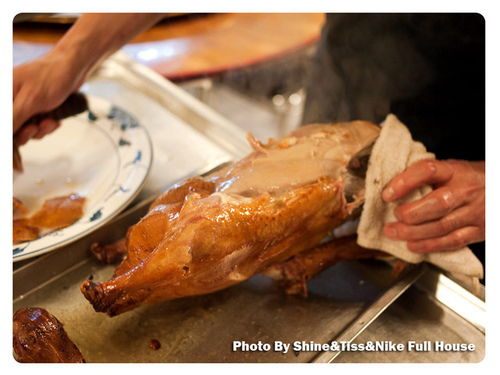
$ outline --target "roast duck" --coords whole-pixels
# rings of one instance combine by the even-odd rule
[[[182,297],[211,293],[243,281],[258,273],[265,273],[287,279],[289,290],[304,292],[305,281],[321,267],[342,259],[373,257],[377,252],[357,247],[350,239],[325,243],[324,239],[337,227],[353,216],[363,203],[364,178],[361,161],[379,133],[379,126],[368,122],[357,121],[337,124],[314,124],[301,127],[285,137],[263,144],[248,136],[253,152],[243,159],[203,178],[191,178],[165,192],[152,204],[147,215],[129,229],[124,240],[115,244],[94,246],[94,252],[103,256],[110,251],[126,254],[109,281],[97,283],[89,280],[81,284],[81,291],[97,311],[113,316],[141,306]]]

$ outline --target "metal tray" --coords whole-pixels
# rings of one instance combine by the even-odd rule
[[[178,88],[146,68],[132,62],[122,55],[117,55],[106,62],[84,88],[87,92],[103,97],[123,106],[148,126],[154,140],[155,164],[144,189],[131,207],[111,222],[89,235],[68,246],[35,259],[14,264],[13,281],[13,310],[28,306],[45,308],[59,319],[88,362],[173,362],[177,363],[324,362],[479,362],[484,355],[484,302],[433,268],[422,265],[397,279],[393,277],[391,263],[375,260],[340,263],[323,272],[308,283],[308,298],[286,295],[266,276],[258,275],[240,284],[213,294],[170,301],[140,308],[113,318],[95,312],[80,292],[79,285],[90,276],[97,281],[110,279],[115,266],[99,264],[90,254],[89,247],[95,241],[107,243],[123,238],[128,227],[145,214],[152,199],[167,186],[188,175],[200,174],[247,153],[248,149],[243,132]],[[291,347],[287,353],[274,349],[277,343],[329,343],[336,340],[352,343],[389,340],[402,343],[437,339],[445,341],[460,339],[477,347],[475,351],[453,356],[442,352],[412,353],[295,350]],[[249,350],[243,351],[232,347],[240,341],[249,345]],[[151,340],[158,340],[162,346],[156,350],[150,346]],[[419,296],[417,305],[411,302],[414,296]]]
[[[119,239],[130,225],[147,210],[147,204],[141,204],[89,236],[66,248],[39,258],[14,271],[14,311],[22,307],[37,306],[45,308],[62,321],[69,335],[80,349],[88,362],[235,363],[360,362],[479,362],[484,355],[484,304],[448,278],[444,284],[451,288],[439,298],[453,303],[445,304],[427,288],[443,288],[443,274],[426,266],[418,267],[398,280],[393,277],[391,265],[383,261],[372,260],[340,263],[325,271],[308,283],[309,297],[288,296],[266,276],[258,275],[240,284],[213,294],[170,301],[140,308],[112,318],[95,312],[79,291],[80,283],[90,277],[96,280],[110,279],[115,266],[104,266],[93,259],[88,250],[92,241]],[[473,352],[461,353],[435,352],[411,353],[298,350],[289,350],[287,354],[273,349],[277,343],[329,343],[334,340],[352,343],[386,341],[406,344],[410,341],[436,341],[473,343],[477,349]],[[237,341],[249,344],[270,344],[270,351],[246,351],[234,350],[233,346]],[[150,348],[151,340],[158,340],[162,346],[157,350]],[[421,284],[413,284],[417,278]]]

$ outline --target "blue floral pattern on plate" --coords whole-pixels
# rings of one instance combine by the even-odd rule
[[[128,205],[135,197],[142,187],[149,172],[152,161],[152,147],[150,138],[147,131],[134,116],[121,108],[101,98],[88,95],[89,111],[63,121],[62,128],[66,123],[85,124],[90,127],[94,133],[99,134],[112,149],[113,157],[117,166],[109,176],[112,181],[106,180],[108,187],[98,198],[85,207],[85,213],[83,217],[71,226],[47,234],[33,241],[13,245],[13,257],[14,261],[25,259],[51,251],[68,244],[88,234],[110,220]],[[16,195],[16,189],[14,184],[14,195]],[[75,125],[67,124],[68,128]],[[84,144],[87,140],[81,139]]]

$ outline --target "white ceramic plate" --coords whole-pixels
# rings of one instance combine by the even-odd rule
[[[122,109],[100,98],[88,96],[89,110],[76,116],[63,120],[61,127],[56,131],[40,140],[30,141],[20,149],[25,173],[14,173],[13,196],[22,201],[32,214],[48,199],[59,196],[64,196],[74,193],[85,197],[84,216],[71,226],[47,234],[33,241],[13,245],[13,261],[25,259],[51,251],[76,240],[96,229],[111,219],[129,204],[140,190],[144,183],[150,169],[152,160],[152,150],[151,141],[145,128],[132,116]]]

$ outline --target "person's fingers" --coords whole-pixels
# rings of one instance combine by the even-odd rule
[[[15,135],[15,139],[17,140],[18,145],[24,145],[38,133],[38,126],[35,124],[28,124],[19,129]]]
[[[446,161],[435,161],[431,163],[418,163],[411,167],[391,182],[399,193],[404,192],[409,187],[419,186],[424,180],[426,184],[433,184],[436,190],[413,202],[400,204],[393,210],[397,221],[384,225],[383,232],[388,238],[407,242],[407,246],[411,251],[420,252],[448,251],[460,248],[471,243],[484,241],[485,225],[484,213],[485,207],[484,192],[484,162],[469,162],[448,160]]]
[[[38,126],[38,132],[34,135],[33,139],[40,139],[56,130],[60,125],[60,121],[51,118],[47,118],[42,120]]]
[[[407,241],[407,247],[410,251],[418,253],[427,253],[443,251],[452,251],[463,247],[469,244],[481,241],[483,237],[481,229],[475,226],[470,226],[466,227],[463,227],[448,234],[448,235],[436,238],[414,241]]]
[[[42,120],[39,124],[27,124],[21,127],[15,135],[18,145],[23,145],[27,143],[31,139],[40,139],[56,130],[60,126],[61,122],[57,120],[51,118],[47,118]]]
[[[468,207],[462,207],[437,220],[415,225],[411,225],[401,222],[392,222],[387,224],[383,227],[383,231],[386,236],[394,240],[415,241],[419,240],[444,236],[460,228],[467,226],[471,224],[471,213]]]
[[[464,204],[464,200],[460,191],[450,189],[446,187],[442,187],[431,192],[420,199],[413,202],[399,205],[394,209],[394,215],[398,220],[407,224],[418,224],[437,219],[447,215],[457,208]]]
[[[65,99],[66,95],[65,89],[60,89],[66,87],[66,82],[64,73],[65,69],[58,65],[56,61],[52,61],[45,56],[37,60],[20,65],[14,68],[13,73],[13,135],[33,116],[37,114],[45,113],[55,108]],[[54,82],[62,82],[55,86]]]
[[[383,191],[382,194],[382,198],[387,202],[395,201],[405,196],[416,188],[426,185],[439,184],[448,181],[453,175],[453,169],[446,161],[430,160],[423,160],[412,165],[393,179]]]

